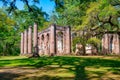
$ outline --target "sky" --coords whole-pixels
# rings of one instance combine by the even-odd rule
[[[55,3],[53,1],[47,0],[40,0],[40,4],[36,4],[40,9],[42,6],[42,11],[46,12],[47,14],[51,15],[51,14],[54,9]],[[22,2],[19,0],[17,0],[16,5],[18,8],[18,9],[22,10],[20,9],[23,9],[24,6],[22,5],[24,5],[23,2]],[[1,3],[3,2],[0,2],[0,6],[1,8],[3,4]],[[30,2],[31,5],[33,2]]]

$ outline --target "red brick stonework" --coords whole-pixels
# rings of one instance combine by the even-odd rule
[[[32,51],[33,49],[34,53],[36,53],[40,55],[52,55],[50,56],[59,55],[70,54],[71,52],[71,28],[69,27],[65,27],[54,25],[50,25],[50,27],[40,32],[38,32],[37,24],[34,24],[33,29],[34,29],[32,34],[32,27],[28,27],[30,28],[27,30],[26,29],[24,33],[21,33],[21,54],[24,54],[33,53]],[[33,48],[32,45],[32,40],[33,42]],[[32,36],[33,33],[33,38]]]
[[[104,34],[102,40],[102,52],[105,54],[115,54],[120,55],[120,42],[119,35],[114,33],[106,33],[108,34]]]

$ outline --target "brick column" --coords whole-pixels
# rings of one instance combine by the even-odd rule
[[[66,29],[66,54],[70,54],[71,52],[71,29],[72,28],[68,27]]]
[[[34,23],[34,27],[33,36],[33,42],[34,54],[36,57],[38,54],[38,30],[37,25],[38,24]]]
[[[55,25],[51,25],[50,32],[50,55],[55,55],[56,53],[56,29]]]
[[[28,30],[28,53],[32,53],[32,27],[30,26]]]
[[[27,32],[29,31],[25,30],[24,35],[24,54],[27,54],[28,52],[27,48],[28,50],[28,44],[27,37],[28,39]]]
[[[64,30],[63,37],[63,54],[67,53],[66,52],[66,32]]]
[[[40,45],[40,49],[39,52],[41,55],[42,51],[42,38],[41,40],[42,37],[40,33],[39,39],[40,38],[39,42],[40,41],[39,47]]]
[[[41,38],[39,34],[38,36],[38,54],[40,54],[40,38]]]
[[[108,34],[105,34],[105,37],[104,48],[106,55],[108,52],[108,46],[109,48],[108,44],[109,44],[108,38]]]
[[[112,34],[108,34],[108,41],[107,39],[108,43],[108,52],[106,53],[111,54],[112,53],[111,48],[110,49],[111,45],[113,45],[113,41],[111,44],[111,40],[113,35]]]
[[[24,52],[24,33],[21,33],[21,56]]]
[[[113,38],[112,47],[112,53],[115,53],[116,49],[116,34],[113,34]]]
[[[115,34],[115,39],[116,39],[114,43],[116,44],[114,44],[115,48],[115,53],[118,55],[120,55],[120,44],[119,35],[117,34]]]
[[[105,35],[103,35],[102,40],[102,53],[105,53]]]
[[[117,33],[117,40],[116,45],[117,43],[116,53],[120,55],[120,44],[119,35]]]
[[[48,38],[47,40],[47,34],[45,34],[44,41],[45,49],[45,53],[43,54],[47,55],[48,54],[47,51],[47,42]]]

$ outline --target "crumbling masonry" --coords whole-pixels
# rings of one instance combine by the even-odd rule
[[[103,35],[102,42],[102,53],[107,54],[113,54],[120,55],[120,43],[119,34],[117,33],[107,33]]]
[[[21,34],[21,55],[36,53],[38,53],[40,55],[59,55],[70,54],[71,52],[71,29],[68,25],[68,27],[64,27],[55,25],[51,25],[50,27],[46,29],[41,32],[38,32],[37,24],[34,24],[33,29],[33,35],[32,32],[32,27],[30,26],[28,30],[26,30],[22,33]]]

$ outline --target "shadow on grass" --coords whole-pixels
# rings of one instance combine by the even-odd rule
[[[40,77],[36,76],[33,76],[22,79],[25,80],[73,80],[73,78],[69,77],[59,77],[55,76],[57,77],[53,77],[46,75]]]
[[[0,80],[14,80],[14,78],[16,78],[20,76],[19,74],[15,74],[10,72],[1,72],[0,75]]]
[[[59,66],[60,67],[64,68],[64,66],[68,65],[74,67],[72,68],[76,68],[74,69],[75,70],[71,69],[71,67],[65,68],[69,70],[69,71],[73,71],[75,74],[75,80],[88,80],[85,68],[90,66],[98,68],[96,67],[110,67],[111,69],[113,68],[120,68],[120,60],[112,60],[106,59],[92,58],[88,58],[72,57],[64,57],[60,56],[62,57],[56,56],[58,57],[48,57],[32,58],[17,59],[11,60],[0,60],[0,67],[5,67],[5,66],[14,64],[13,68],[14,67],[22,67],[20,66],[27,67],[31,67],[38,68],[43,67],[49,65],[54,65],[54,64]],[[43,80],[59,80],[59,79],[61,80],[62,78],[51,77],[47,76],[43,76]],[[100,73],[100,77],[101,76],[105,74]],[[40,80],[37,78],[33,80],[37,80],[37,79]],[[118,71],[117,74],[120,74]],[[30,79],[28,80],[32,80],[32,78]],[[114,69],[115,72],[116,69]],[[113,70],[109,70],[111,71]],[[32,77],[34,78],[36,77]],[[42,80],[42,78],[40,79]],[[45,78],[47,79],[44,79]]]
[[[77,66],[76,67],[75,73],[76,71],[75,76],[76,74],[75,79],[76,80],[88,80],[87,77],[86,73],[85,72],[85,66],[79,65]]]

